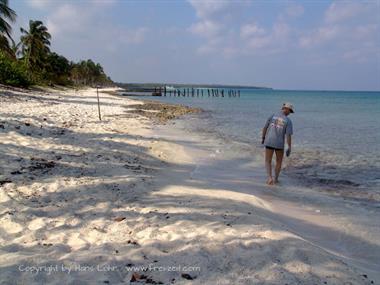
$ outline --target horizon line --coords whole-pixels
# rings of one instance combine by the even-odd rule
[[[113,82],[116,84],[124,84],[145,85],[143,84],[152,85],[182,85],[186,86],[186,85],[190,86],[194,85],[195,86],[218,86],[231,87],[229,88],[236,87],[234,88],[239,87],[247,89],[251,88],[254,89],[267,89],[279,91],[313,91],[318,92],[316,91],[323,92],[375,92],[380,92],[380,88],[379,90],[359,90],[337,89],[307,89],[277,88],[264,86],[254,85],[248,85],[242,84],[244,85],[236,84],[228,84],[206,83],[179,83],[157,82]]]

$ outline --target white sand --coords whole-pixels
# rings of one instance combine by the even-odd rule
[[[364,209],[336,198],[326,197],[296,189],[287,195],[279,189],[270,189],[262,184],[263,178],[256,162],[239,166],[242,176],[228,176],[224,162],[233,168],[235,162],[221,161],[214,157],[214,150],[198,136],[187,134],[170,124],[163,127],[152,127],[149,120],[125,112],[129,105],[140,102],[101,93],[103,121],[98,122],[95,90],[38,92],[8,91],[0,88],[0,181],[9,181],[0,186],[0,284],[130,284],[133,272],[138,273],[131,284],[157,283],[168,284],[379,284],[379,223]],[[142,267],[150,267],[147,271],[141,271]]]

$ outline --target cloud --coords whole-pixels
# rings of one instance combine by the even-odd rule
[[[33,8],[38,9],[43,9],[49,7],[52,3],[54,1],[50,0],[30,0],[26,2],[29,3],[27,4]]]
[[[289,46],[291,34],[291,29],[287,23],[283,21],[279,21],[274,23],[272,29],[267,32],[260,28],[252,37],[248,38],[245,53],[252,54],[259,54],[257,53],[266,54],[271,54],[286,51]]]
[[[367,10],[368,6],[364,3],[357,2],[351,1],[337,1],[332,3],[326,11],[325,14],[325,21],[328,23],[336,23],[341,22],[356,16],[362,13]]]
[[[149,31],[149,29],[145,27],[140,27],[135,29],[125,28],[120,28],[115,30],[111,33],[110,38],[113,39],[117,39],[118,42],[121,42],[127,44],[140,44],[144,42],[146,38],[146,36]]]
[[[353,44],[354,40],[374,41],[375,35],[379,27],[379,23],[373,15],[371,15],[371,9],[375,15],[376,13],[376,7],[370,8],[369,3],[359,2],[354,2],[340,1],[338,2],[333,2],[325,11],[323,20],[321,22],[319,27],[302,35],[299,40],[300,46],[305,48],[316,47],[326,44],[332,41],[336,41],[348,45]],[[375,22],[371,22],[374,18]]]
[[[294,17],[298,17],[304,14],[304,7],[301,5],[296,3],[292,3],[286,8],[285,13],[287,16]]]
[[[259,27],[257,23],[253,23],[249,24],[246,24],[241,26],[240,31],[240,37],[245,39],[253,36],[266,34],[265,33],[265,29]]]
[[[63,4],[55,9],[51,14],[47,16],[47,26],[50,33],[54,36],[58,36],[61,34],[65,34],[72,33],[76,34],[86,32],[89,25],[90,25],[92,14],[90,10],[83,11],[79,6],[70,4]]]
[[[188,0],[190,1],[188,1],[195,10],[196,11],[196,15],[200,18],[207,18],[214,17],[221,13],[225,12],[233,3],[225,0],[211,1],[210,1]]]
[[[189,29],[193,34],[203,37],[208,38],[212,38],[212,37],[217,35],[221,32],[223,25],[217,22],[210,20],[205,20],[196,23],[192,25]]]
[[[103,10],[114,3],[111,1],[92,1],[90,6],[87,2],[85,10],[80,4],[68,3],[61,4],[53,10],[50,15],[47,16],[47,26],[51,34],[56,40],[73,41],[84,41],[96,43],[102,42],[105,46],[112,47],[111,49],[115,49],[115,46],[120,45],[122,46],[134,44],[140,44],[144,41],[149,30],[145,27],[130,28],[126,27],[112,25],[105,19],[99,20],[99,15],[105,14]]]
[[[190,0],[188,1],[195,11],[198,20],[187,28],[189,32],[204,39],[201,45],[196,50],[198,54],[208,54],[216,52],[229,57],[237,53],[236,42],[239,41],[239,36],[240,28],[236,29],[235,24],[236,20],[243,9],[249,5],[249,1],[238,1],[238,2],[222,0],[218,1],[202,1]],[[247,26],[242,31],[243,36],[248,36],[253,33],[253,26]]]
[[[342,30],[337,26],[323,26],[314,31],[308,35],[304,36],[299,39],[299,43],[301,47],[314,47],[318,45],[324,44],[335,39],[339,36],[339,32]]]
[[[379,53],[380,39],[378,36],[380,33],[379,21],[377,18],[377,4],[371,8],[372,3],[358,2],[333,2],[325,11],[324,16],[320,22],[318,27],[310,31],[305,31],[300,37],[298,42],[300,48],[307,48],[309,52],[318,53],[322,54],[321,51],[325,51],[323,56],[327,61],[334,62],[352,62],[356,64],[370,61],[376,59],[380,60]],[[328,49],[328,54],[325,49]]]

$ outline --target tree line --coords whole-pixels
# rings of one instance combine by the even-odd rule
[[[113,82],[105,73],[102,66],[90,59],[86,60],[82,60],[76,63],[50,50],[51,40],[51,35],[42,21],[36,20],[30,20],[28,28],[20,28],[21,36],[19,42],[15,42],[11,35],[12,31],[11,23],[15,23],[17,15],[14,10],[10,9],[8,0],[0,0],[0,83],[14,86],[27,87],[33,84],[48,85],[93,85],[98,84],[105,85]]]

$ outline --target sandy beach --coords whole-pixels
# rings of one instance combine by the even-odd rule
[[[0,284],[290,284],[380,284],[380,224],[374,217],[379,214],[379,207],[318,192],[306,191],[284,182],[282,186],[269,187],[264,184],[265,176],[260,157],[250,161],[215,157],[216,147],[199,134],[186,132],[181,121],[173,120],[202,110],[143,101],[112,95],[113,89],[100,89],[102,121],[98,121],[96,89],[26,90],[0,87],[0,257]]]

